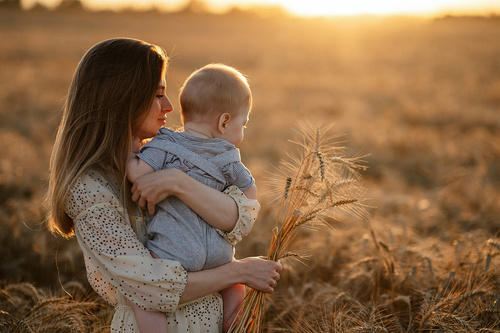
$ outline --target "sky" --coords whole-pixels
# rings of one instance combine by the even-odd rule
[[[254,5],[279,5],[295,15],[314,16],[339,16],[370,14],[379,15],[411,15],[422,16],[446,14],[483,14],[500,13],[500,0],[223,0],[222,0],[204,0],[218,10],[223,10],[232,6],[248,7]],[[88,8],[103,9],[111,9],[125,6],[146,9],[154,5],[158,7],[167,6],[175,10],[186,4],[187,0],[81,0]],[[62,0],[22,0],[23,5],[29,8],[37,2],[50,7],[57,6]]]

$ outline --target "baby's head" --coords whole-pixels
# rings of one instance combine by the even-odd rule
[[[179,98],[181,119],[185,126],[187,122],[198,123],[204,123],[214,128],[217,137],[225,139],[233,144],[238,145],[243,138],[243,130],[245,125],[248,120],[248,116],[252,106],[252,94],[248,83],[245,77],[237,70],[229,66],[221,64],[209,64],[194,72],[188,77],[180,91]]]

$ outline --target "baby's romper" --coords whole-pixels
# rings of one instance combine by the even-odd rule
[[[208,186],[221,191],[232,185],[238,186],[243,191],[248,189],[254,184],[254,180],[247,168],[241,163],[238,149],[226,140],[197,138],[182,132],[175,132],[166,128],[162,128],[154,139],[143,147],[137,156],[152,166],[154,170],[177,168],[185,172],[190,176]],[[218,233],[217,229],[207,223],[178,198],[171,196],[159,203],[159,209],[155,216],[148,219],[147,230],[149,239],[146,246],[161,258],[179,261],[187,271],[196,271],[216,267],[232,261],[234,253],[234,247]]]

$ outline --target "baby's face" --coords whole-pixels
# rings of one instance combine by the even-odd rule
[[[244,131],[248,122],[249,118],[250,108],[246,107],[237,112],[236,115],[231,118],[228,124],[225,132],[222,137],[222,138],[236,146],[238,146],[242,141],[244,137]]]

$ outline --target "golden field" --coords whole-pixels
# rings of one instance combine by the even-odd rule
[[[411,18],[305,19],[281,16],[261,16],[238,13],[219,15],[184,13],[94,13],[79,11],[22,11],[0,7],[0,141],[3,147],[0,163],[0,332],[106,332],[111,311],[88,287],[83,261],[76,241],[53,236],[44,228],[42,204],[48,171],[48,161],[69,83],[80,58],[89,47],[101,40],[119,36],[138,38],[163,46],[171,56],[167,93],[177,109],[177,91],[189,73],[210,62],[221,62],[235,67],[248,75],[255,103],[241,148],[242,159],[257,180],[262,210],[252,233],[236,247],[237,257],[267,254],[277,209],[270,178],[275,177],[280,161],[296,148],[287,141],[295,137],[297,125],[306,123],[330,125],[349,155],[366,154],[363,174],[368,219],[340,214],[326,219],[329,227],[301,233],[294,243],[297,248],[308,248],[309,258],[302,262],[288,261],[276,293],[267,300],[265,332],[500,332],[500,21],[499,17],[419,19]],[[169,116],[169,126],[180,125],[177,112]]]

